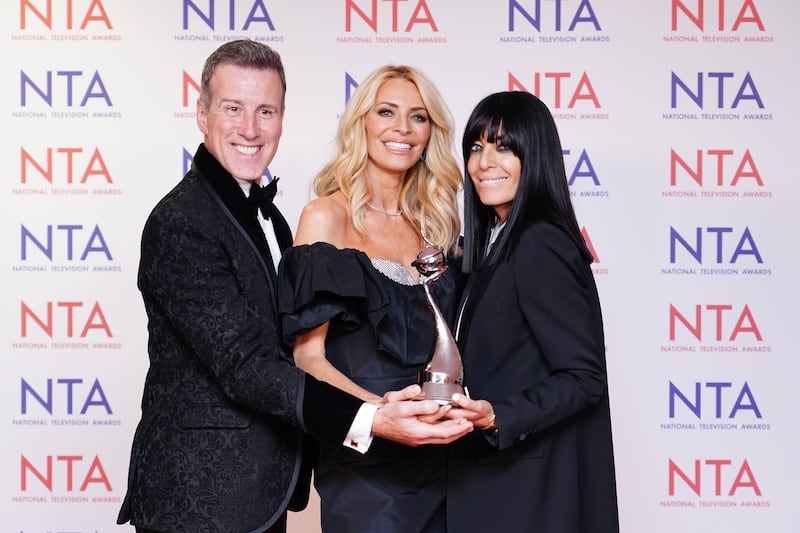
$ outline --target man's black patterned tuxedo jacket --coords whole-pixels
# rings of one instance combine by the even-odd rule
[[[138,281],[148,318],[150,364],[141,401],[142,416],[133,440],[127,494],[117,520],[157,531],[234,533],[266,530],[288,509],[302,510],[308,499],[309,464],[303,462],[303,429],[319,440],[341,444],[361,402],[300,372],[280,349],[276,304],[274,267],[269,263],[267,241],[238,184],[201,144],[188,174],[155,206],[143,230]],[[292,235],[283,217],[274,208],[271,215],[281,247],[290,246]]]

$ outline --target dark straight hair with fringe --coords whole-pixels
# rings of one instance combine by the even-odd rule
[[[535,222],[548,222],[563,230],[575,244],[588,264],[593,260],[581,233],[572,204],[564,164],[562,149],[556,125],[547,106],[531,93],[514,91],[494,93],[481,100],[471,113],[465,128],[462,145],[465,177],[464,194],[464,247],[463,270],[470,273],[483,262],[489,234],[497,219],[494,209],[482,204],[467,170],[467,165],[474,143],[484,137],[491,143],[501,143],[511,149],[521,162],[521,173],[518,188],[507,217],[505,226],[486,260],[493,264],[509,256],[517,244],[524,229]]]

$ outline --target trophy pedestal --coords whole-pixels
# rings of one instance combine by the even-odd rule
[[[419,383],[424,394],[424,399],[432,399],[443,405],[452,403],[452,396],[454,393],[465,394],[464,390],[460,382],[449,375],[441,372],[436,372],[424,371],[419,373]]]

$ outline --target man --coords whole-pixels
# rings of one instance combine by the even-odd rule
[[[363,453],[374,435],[413,445],[450,442],[471,430],[471,424],[453,420],[435,424],[425,423],[416,417],[436,418],[442,413],[435,401],[403,402],[419,391],[415,387],[389,395],[394,400],[376,408],[300,372],[279,349],[275,291],[275,266],[281,250],[291,244],[291,232],[283,218],[269,200],[258,209],[253,198],[263,192],[258,185],[279,144],[284,112],[285,76],[279,55],[267,46],[253,41],[232,41],[221,46],[205,61],[196,120],[205,137],[186,176],[153,210],[143,231],[138,282],[148,316],[150,366],[142,398],[142,418],[134,435],[127,493],[117,522],[132,522],[139,532],[284,532],[287,509],[300,510],[307,504],[310,470],[302,455],[303,430],[323,442],[345,444]]]

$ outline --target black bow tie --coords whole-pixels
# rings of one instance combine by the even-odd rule
[[[260,208],[262,214],[265,219],[269,219],[269,215],[277,189],[277,183],[279,178],[275,177],[267,186],[261,187],[255,183],[251,184],[248,200],[255,215]]]

